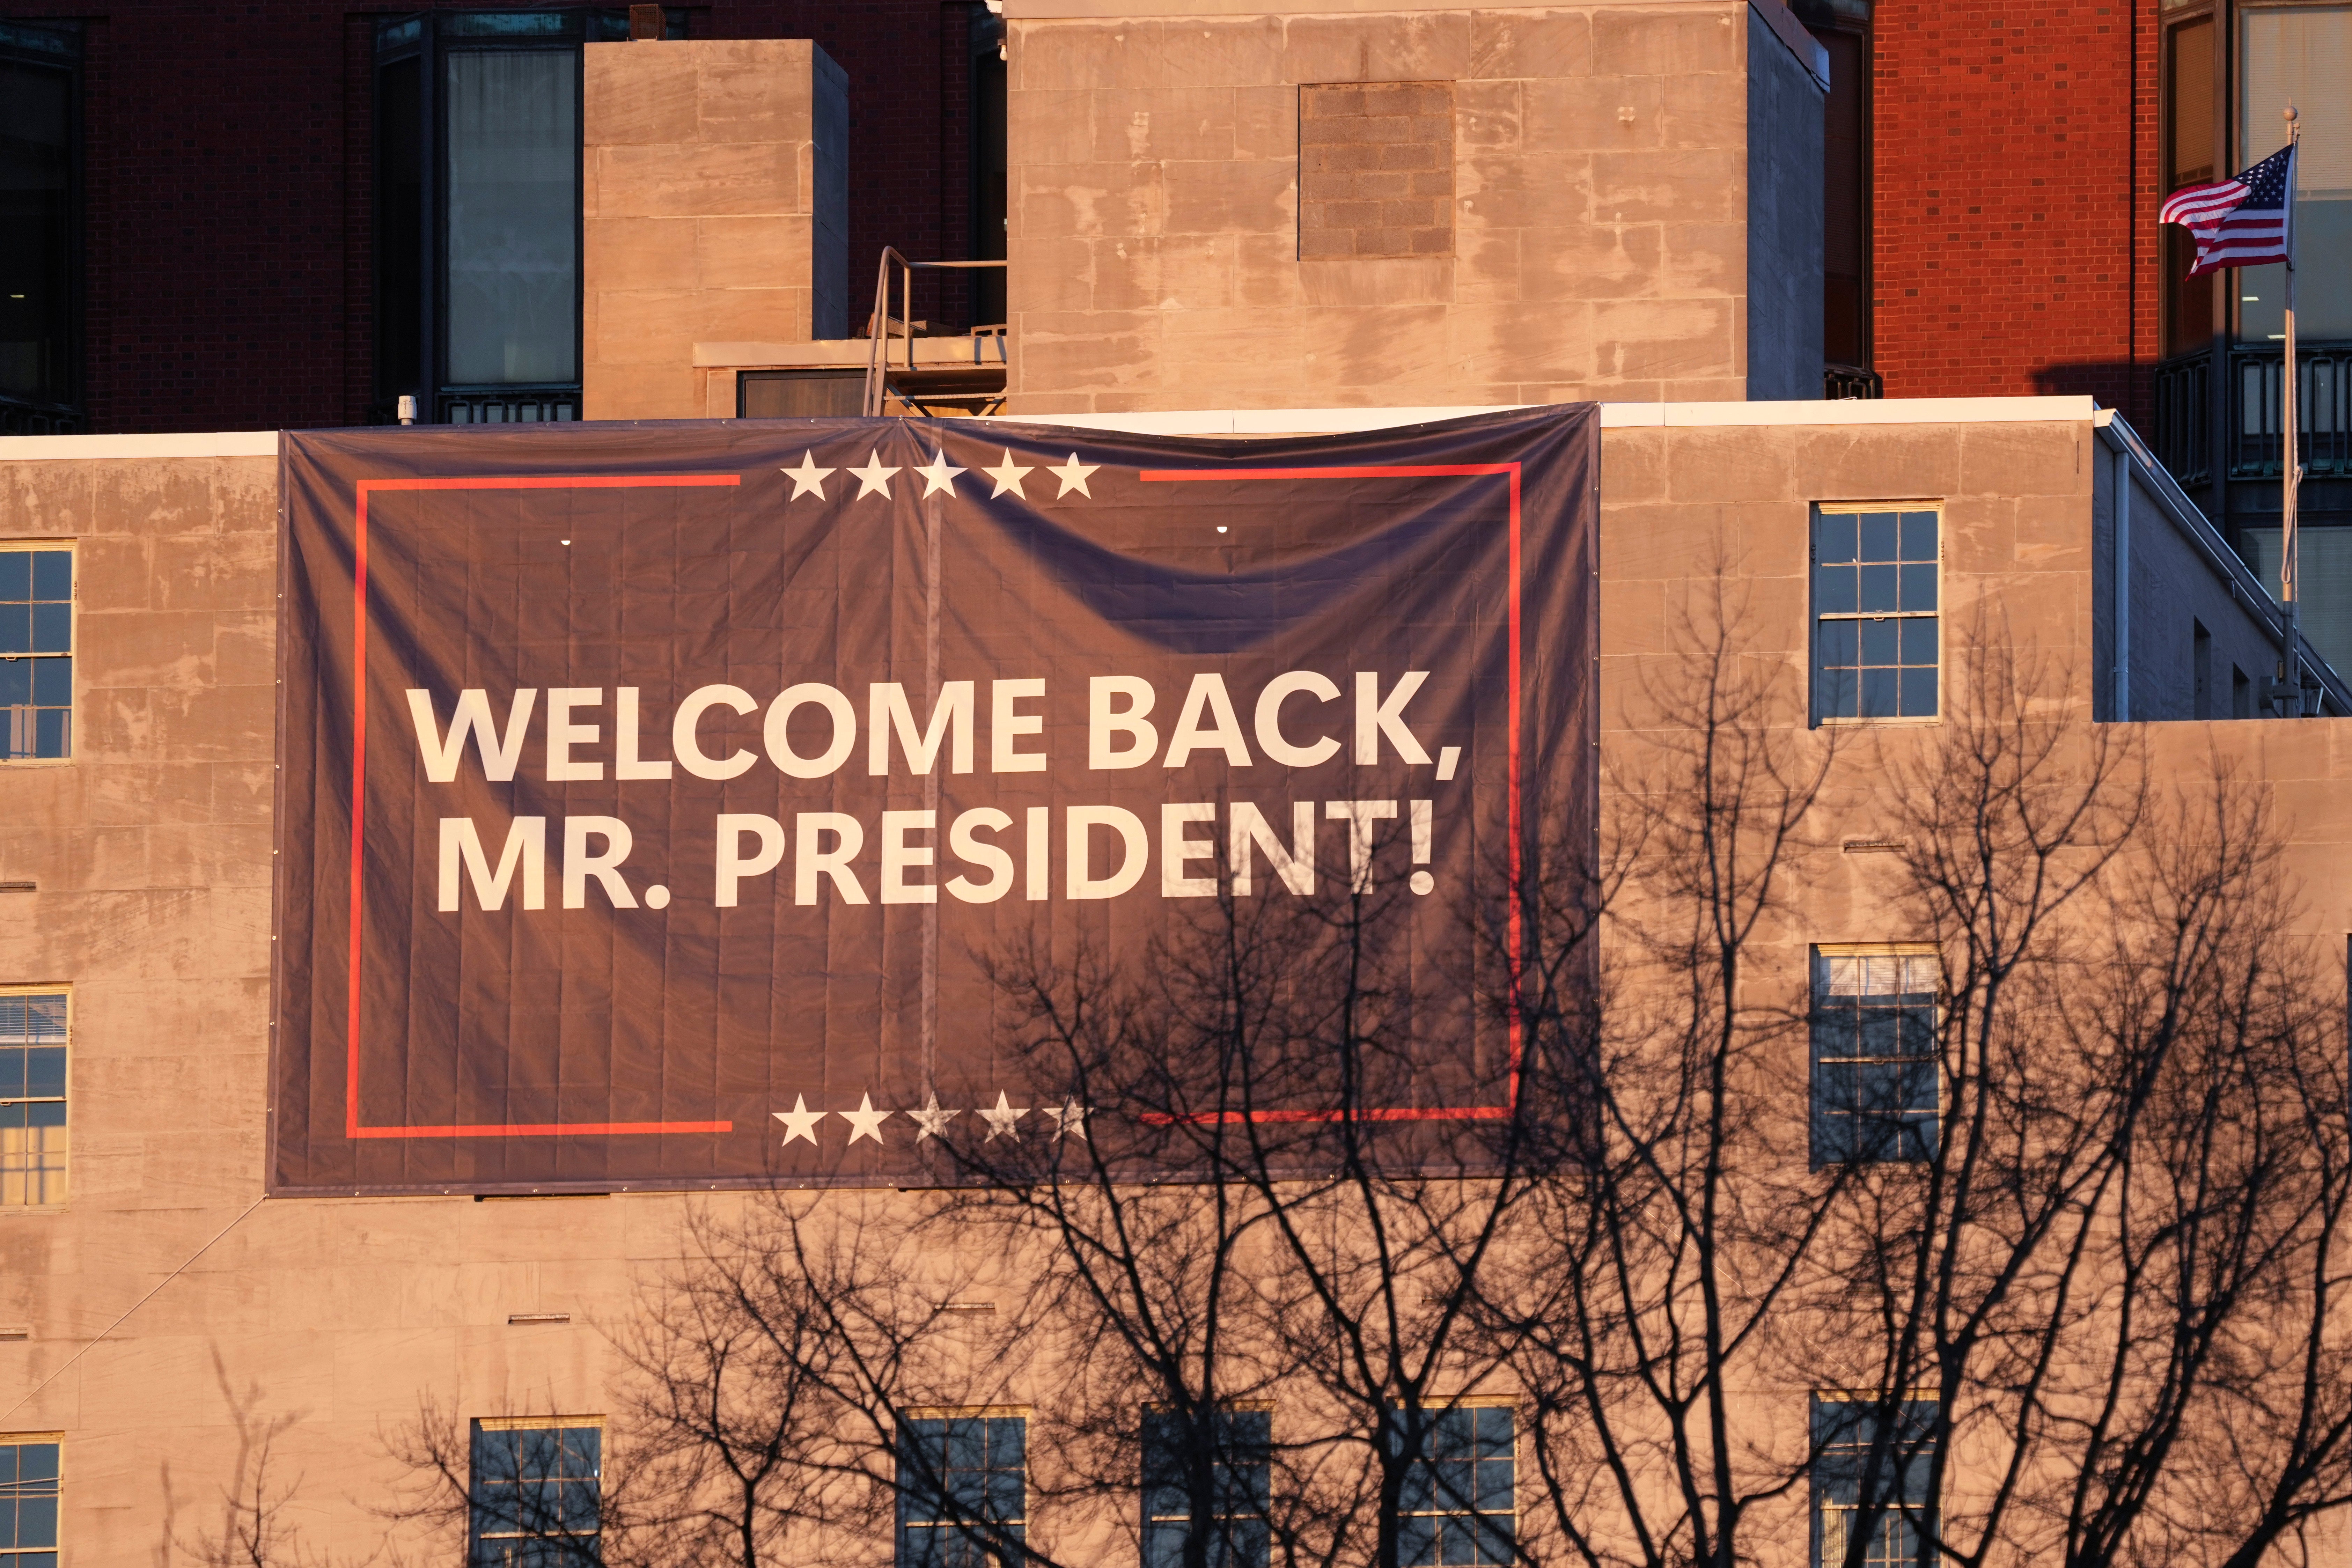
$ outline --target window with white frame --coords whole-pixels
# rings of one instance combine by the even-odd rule
[[[61,1440],[56,1436],[0,1436],[0,1568],[58,1568]]]
[[[1932,947],[1824,946],[1815,949],[1811,1035],[1813,1161],[1818,1164],[1865,1162],[1924,1162],[1934,1157],[1940,1111],[1940,1064],[1937,1047],[1939,960]]]
[[[1393,1408],[1389,1415],[1391,1452],[1407,1457],[1408,1466],[1399,1495],[1398,1560],[1402,1568],[1433,1568],[1437,1565],[1508,1563],[1514,1561],[1516,1534],[1515,1469],[1515,1410],[1507,1404],[1459,1404],[1414,1413]]]
[[[1026,1485],[1026,1418],[1023,1415],[982,1411],[910,1416],[900,1429],[898,1445],[898,1563],[900,1568],[1015,1568],[1024,1558]]]
[[[58,1205],[66,1202],[68,1156],[68,1091],[70,997],[59,989],[0,990],[0,1208]]]
[[[471,1522],[468,1568],[581,1568],[602,1563],[601,1421],[584,1417],[488,1418],[474,1422],[469,1484]]]
[[[1194,1465],[1205,1464],[1208,1482],[1207,1511],[1196,1524],[1208,1537],[1207,1561],[1211,1568],[1266,1568],[1272,1552],[1269,1528],[1272,1411],[1258,1408],[1217,1411],[1196,1426],[1172,1411],[1147,1411],[1142,1424],[1143,1568],[1180,1568],[1195,1525]]]
[[[1879,1396],[1817,1394],[1812,1402],[1813,1568],[1920,1568],[1934,1562],[1935,1507],[1931,1483],[1937,1405],[1932,1398],[1886,1399]]]
[[[1938,714],[1941,660],[1939,614],[1940,516],[1932,506],[1855,507],[1822,505],[1815,510],[1811,539],[1812,683],[1814,721],[1934,718]]]
[[[64,759],[72,753],[74,554],[63,544],[0,544],[0,760]]]

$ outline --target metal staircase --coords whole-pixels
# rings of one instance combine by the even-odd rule
[[[971,363],[932,362],[918,363],[913,342],[921,325],[911,315],[911,277],[913,270],[1003,268],[1003,259],[909,261],[889,247],[882,251],[874,311],[867,326],[872,342],[865,391],[864,412],[868,417],[894,414],[936,416],[942,415],[977,416],[996,413],[1003,406],[1009,367],[1004,323],[971,328]],[[899,309],[894,316],[889,308],[894,263],[899,288]],[[903,360],[894,354],[894,340],[903,344]]]

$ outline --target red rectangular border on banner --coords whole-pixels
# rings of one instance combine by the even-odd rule
[[[365,700],[367,632],[367,537],[369,497],[377,491],[671,488],[730,488],[740,485],[740,474],[656,476],[559,476],[394,479],[359,481],[356,487],[353,606],[354,618],[352,708],[353,736],[349,984],[346,1066],[346,1136],[352,1139],[519,1137],[730,1132],[732,1121],[712,1121],[362,1126],[359,1107],[361,991],[366,720]]]
[[[550,476],[362,479],[355,488],[352,815],[346,1069],[346,1136],[359,1139],[581,1136],[730,1132],[732,1121],[362,1126],[359,1109],[361,985],[364,865],[367,601],[367,537],[369,497],[377,491],[737,487],[741,477],[732,473],[665,476]],[[1508,664],[1507,831],[1511,846],[1507,950],[1509,969],[1507,1094],[1505,1104],[1451,1108],[1403,1107],[1223,1112],[1204,1121],[1333,1121],[1347,1116],[1368,1121],[1503,1120],[1516,1111],[1523,1050],[1523,1023],[1517,1001],[1523,956],[1523,914],[1517,884],[1523,841],[1521,759],[1521,464],[1488,464],[1230,468],[1140,469],[1138,478],[1146,482],[1508,477]]]

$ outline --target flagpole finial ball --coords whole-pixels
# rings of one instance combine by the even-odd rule
[[[2296,121],[2298,117],[2297,110],[2291,105],[2284,109],[2283,118],[2287,121],[2291,123]]]

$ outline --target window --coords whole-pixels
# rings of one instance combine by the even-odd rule
[[[2166,33],[2163,119],[2165,193],[2215,179],[2215,97],[2214,23],[2209,16],[2174,26]],[[2208,349],[2213,337],[2213,279],[2187,277],[2196,251],[2195,237],[2179,225],[2162,226],[2167,297],[2164,353],[2170,355]]]
[[[60,1440],[54,1437],[0,1436],[0,1568],[58,1568]]]
[[[1208,1561],[1211,1568],[1265,1568],[1270,1559],[1269,1506],[1270,1499],[1271,1412],[1237,1410],[1218,1413],[1204,1434],[1211,1470]],[[1182,1417],[1168,1413],[1148,1413],[1142,1430],[1143,1568],[1178,1568],[1193,1523],[1187,1471],[1192,1435]]]
[[[474,1424],[471,1461],[469,1568],[550,1568],[600,1563],[601,1427],[596,1422],[560,1418],[479,1420]]]
[[[1814,1568],[1917,1568],[1933,1563],[1934,1509],[1930,1483],[1937,1406],[1933,1400],[1884,1400],[1817,1394],[1812,1402]]]
[[[1937,1044],[1938,959],[1932,949],[1882,949],[1816,948],[1811,1032],[1812,1068],[1812,1152],[1815,1164],[1857,1162],[1919,1162],[1932,1158],[1937,1143],[1940,1096],[1939,1059]]]
[[[2330,261],[2352,251],[2352,124],[2340,110],[2347,76],[2352,76],[2352,5],[2245,6],[2239,15],[2238,168],[2244,168],[2284,145],[2288,134],[2282,110],[2291,103],[2300,108],[2303,133],[2295,176],[2294,230],[2298,335],[2304,342],[2352,338],[2352,273]],[[2239,339],[2262,345],[2284,338],[2284,268],[2274,265],[2237,269]]]
[[[581,352],[581,163],[582,45],[630,37],[625,10],[548,9],[516,11],[441,11],[379,21],[375,35],[375,401],[370,417],[390,423],[399,395],[413,395],[425,421],[463,423],[567,420],[578,417]],[[685,11],[666,12],[666,36],[685,37]]]
[[[69,1007],[67,994],[52,991],[0,992],[0,1208],[59,1205],[67,1197],[68,1157],[67,1080]]]
[[[71,755],[73,552],[63,547],[0,546],[0,760],[62,759]]]
[[[1825,179],[1823,355],[1830,363],[1868,368],[1872,362],[1870,178],[1871,103],[1873,48],[1867,22],[1841,15],[1811,31],[1830,55],[1830,84],[1824,109],[1824,172]]]
[[[2305,525],[2298,528],[2299,616],[2301,636],[2337,671],[2352,669],[2352,528]],[[2283,533],[2274,527],[2242,527],[2240,531],[2241,549],[2248,564],[2275,595],[2283,565]],[[2304,387],[2326,386],[2326,380],[2305,376]],[[2312,268],[2298,268],[2298,289],[2305,274]]]
[[[1303,85],[1298,89],[1299,238],[1301,258],[1451,257],[1454,253],[1454,83],[1441,81]]]
[[[863,414],[866,375],[864,369],[850,371],[821,370],[743,371],[738,374],[738,418],[780,418],[855,416]]]
[[[1933,717],[1938,712],[1939,632],[1938,623],[1939,519],[1935,510],[1821,510],[1816,512],[1813,528],[1812,589],[1815,628],[1814,721]]]
[[[0,21],[0,435],[77,433],[83,429],[80,353],[80,37],[78,25]]]
[[[1496,1564],[1513,1562],[1515,1533],[1515,1413],[1508,1405],[1458,1405],[1422,1412],[1420,1453],[1411,1458],[1400,1495],[1399,1563],[1408,1568],[1444,1564]],[[1402,1410],[1391,1412],[1392,1453],[1409,1454],[1412,1442]]]
[[[898,1563],[905,1568],[982,1568],[991,1563],[1009,1568],[1022,1560],[1019,1545],[1025,1538],[1025,1416],[978,1414],[909,1418],[899,1436]]]
[[[2233,664],[2231,668],[2231,717],[2234,719],[2250,719],[2252,715],[2251,679],[2240,668]]]

